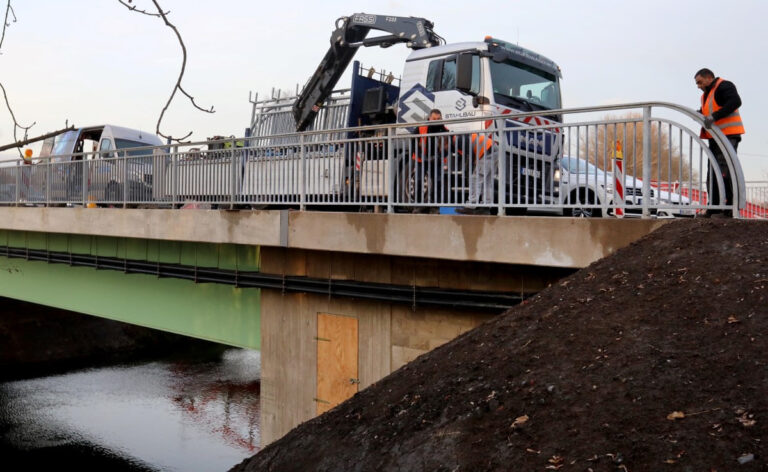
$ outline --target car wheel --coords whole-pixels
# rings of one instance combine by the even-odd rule
[[[564,213],[568,216],[584,218],[602,217],[602,209],[588,206],[586,207],[567,208]],[[599,203],[595,197],[595,194],[590,190],[582,190],[578,192],[574,191],[569,197],[568,203],[582,203],[592,205]]]

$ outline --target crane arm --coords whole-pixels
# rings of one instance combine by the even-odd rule
[[[358,13],[348,17],[342,17],[337,20],[335,29],[330,38],[331,46],[314,73],[305,85],[293,106],[293,112],[296,123],[297,131],[303,131],[311,124],[319,109],[332,92],[339,79],[348,66],[359,47],[379,46],[385,48],[397,43],[405,43],[407,47],[414,49],[428,48],[443,43],[442,38],[432,31],[433,23],[423,18],[386,16]],[[388,35],[371,38],[366,38],[371,29],[391,33]]]

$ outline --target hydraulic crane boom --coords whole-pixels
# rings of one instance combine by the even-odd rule
[[[319,109],[331,93],[360,46],[368,47],[373,46],[388,47],[396,43],[404,43],[412,49],[428,48],[443,43],[442,38],[432,31],[433,23],[423,18],[374,15],[359,13],[348,17],[342,17],[338,19],[330,40],[331,46],[315,72],[305,85],[292,108],[298,131],[303,131],[311,124]],[[371,29],[389,32],[389,35],[372,38],[365,38]]]

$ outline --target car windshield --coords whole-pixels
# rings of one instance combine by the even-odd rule
[[[595,166],[589,163],[582,159],[580,159],[565,157],[562,161],[562,166],[570,173],[586,174],[584,173],[595,174],[602,173],[602,171],[597,169]]]
[[[560,97],[559,82],[556,76],[552,74],[523,63],[508,59],[502,62],[490,61],[490,68],[494,95],[510,98],[516,101],[522,101],[532,105],[538,109],[560,109]],[[504,100],[496,100],[504,103]]]

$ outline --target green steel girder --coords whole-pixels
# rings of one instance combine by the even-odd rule
[[[6,258],[0,254],[0,295],[7,297],[59,308],[240,347],[260,349],[260,291],[255,288],[239,288],[227,285],[203,283],[138,274],[126,274],[122,272]],[[197,243],[10,231],[0,230],[0,243],[13,247],[172,263],[249,271],[259,270],[259,248],[240,245]]]
[[[210,267],[233,270],[259,271],[259,247],[255,246],[174,241],[151,240],[68,234],[0,230],[0,245],[21,248],[37,249],[109,257],[156,262],[176,263],[201,267]]]

